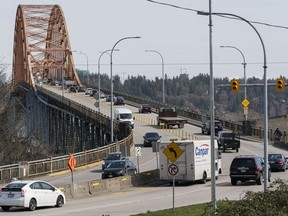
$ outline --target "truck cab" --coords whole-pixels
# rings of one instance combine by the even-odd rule
[[[115,119],[121,122],[127,122],[129,123],[131,128],[133,129],[134,127],[134,119],[136,118],[134,118],[131,110],[126,108],[117,108],[116,110],[115,108],[114,115],[114,119]]]

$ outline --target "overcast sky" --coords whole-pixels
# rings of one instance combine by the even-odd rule
[[[126,37],[140,36],[140,39],[123,40],[115,47],[121,51],[113,53],[113,73],[125,79],[129,75],[144,75],[148,78],[162,77],[161,56],[154,52],[145,52],[145,50],[157,50],[164,58],[164,72],[171,78],[182,73],[188,73],[190,78],[201,73],[209,74],[209,17],[199,15],[195,12],[157,4],[144,0],[56,0],[52,1],[46,0],[5,0],[0,9],[0,27],[1,31],[0,44],[0,54],[10,66],[6,72],[10,75],[13,50],[13,42],[16,10],[19,4],[59,4],[64,13],[68,28],[72,50],[82,51],[88,56],[90,72],[97,72],[97,67],[100,51],[110,50],[119,39]],[[241,50],[245,57],[247,65],[246,72],[247,78],[255,76],[262,79],[263,75],[264,56],[261,42],[255,31],[246,22],[213,16],[213,62],[214,77],[244,78],[243,59],[240,52],[232,48],[220,48],[220,45],[233,46]],[[219,12],[236,14],[250,21],[254,21],[281,26],[288,27],[288,0],[272,0],[218,0],[212,2],[212,12]],[[288,67],[288,29],[271,27],[263,25],[253,24],[261,35],[265,46],[268,66],[267,73],[268,78],[275,78],[281,75],[287,77]],[[159,0],[158,2],[167,3],[182,7],[203,11],[209,11],[209,0]],[[86,70],[86,59],[84,55],[73,53],[76,68]],[[101,59],[101,73],[106,73],[110,75],[110,60],[108,55],[103,55]]]

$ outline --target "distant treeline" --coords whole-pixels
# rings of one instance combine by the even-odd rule
[[[182,74],[172,78],[165,77],[164,83],[165,91],[165,100],[167,104],[180,106],[192,110],[209,113],[210,107],[210,78],[209,74],[200,74],[191,78],[186,74]],[[239,93],[232,93],[230,86],[230,80],[226,77],[224,78],[214,78],[214,86],[215,114],[222,118],[233,120],[239,120],[243,119],[243,107],[242,102],[244,99],[244,88],[241,84],[244,84],[244,79],[240,79],[240,91]],[[145,97],[157,101],[162,101],[162,84],[163,80],[156,77],[155,80],[148,79],[144,76],[130,76],[122,83],[119,75],[114,75],[114,90],[141,97]],[[246,86],[247,99],[250,103],[248,113],[249,119],[256,119],[261,118],[264,112],[264,80],[254,77],[247,79],[247,84],[263,84],[263,85],[251,86]],[[268,109],[269,117],[282,115],[286,114],[288,102],[287,103],[288,87],[284,93],[276,92],[276,79],[271,79],[266,81],[274,85],[268,85]],[[101,81],[101,88],[109,90],[110,88],[110,78],[107,74],[103,74],[100,79]],[[98,87],[98,74],[90,74],[89,84]],[[225,84],[229,86],[219,87],[222,84]]]

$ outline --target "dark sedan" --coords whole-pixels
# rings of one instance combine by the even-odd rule
[[[284,171],[284,173],[287,168],[287,160],[283,154],[268,154],[268,161],[271,168],[271,170],[278,170],[283,171]]]
[[[144,140],[144,144],[143,142],[144,147],[148,146],[152,146],[152,142],[156,142],[160,140],[161,138],[161,136],[156,132],[148,132],[143,136]]]
[[[139,108],[139,113],[151,113],[151,106],[147,104],[141,104]]]
[[[112,178],[122,176],[131,175],[136,174],[137,170],[137,169],[133,162],[128,159],[124,160],[122,160],[112,161],[102,172],[102,179]]]

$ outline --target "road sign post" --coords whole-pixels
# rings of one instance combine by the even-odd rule
[[[168,166],[168,170],[169,174],[173,176],[173,190],[172,194],[173,200],[173,211],[175,211],[175,176],[178,172],[179,171],[179,167],[175,164],[173,163],[176,162],[178,158],[182,155],[184,151],[172,140],[172,142],[165,148],[163,152],[166,156],[173,164],[171,164]]]
[[[68,165],[71,171],[71,172],[72,186],[73,184],[73,172],[76,166],[76,160],[73,154],[70,154],[68,161]]]
[[[137,171],[139,174],[140,170],[139,161],[139,156],[141,156],[141,147],[135,147],[135,154],[137,158],[137,167],[138,167]]]

